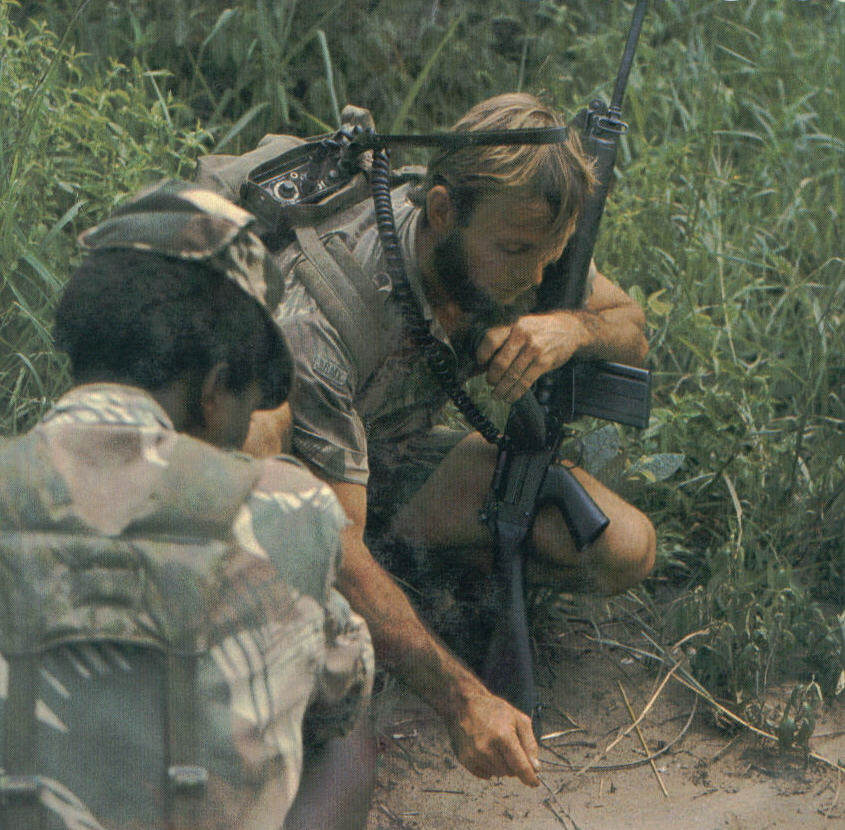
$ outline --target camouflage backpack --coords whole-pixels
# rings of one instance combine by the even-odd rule
[[[138,792],[139,803],[155,802],[167,817],[156,824],[175,830],[196,826],[192,818],[207,784],[207,771],[197,760],[197,665],[210,648],[212,596],[218,599],[221,564],[232,548],[231,527],[239,509],[260,475],[261,463],[215,451],[201,443],[180,435],[153,492],[158,509],[107,533],[96,533],[69,509],[69,494],[37,430],[0,446],[0,655],[0,692],[8,691],[0,733],[0,825],[7,830],[35,830],[73,814],[75,827],[100,827],[78,817],[86,806],[72,801],[73,791],[62,793],[43,765],[62,762],[71,775],[82,757],[48,758],[43,725],[51,716],[43,695],[70,696],[50,666],[52,661],[74,659],[73,648],[97,661],[97,650],[115,644],[135,650],[145,670],[132,673],[141,689],[123,688],[117,696],[135,693],[135,706],[157,721],[164,746],[157,749],[166,760],[156,792],[145,792],[141,781],[130,782]],[[264,247],[252,231],[253,216],[212,192],[176,182],[163,182],[125,203],[106,221],[81,236],[85,249],[130,248],[209,263],[264,305],[268,288],[280,285]],[[92,786],[124,785],[116,781],[93,782]],[[54,728],[73,729],[53,718]],[[79,729],[97,730],[96,720]]]
[[[131,674],[140,694],[159,689],[158,704],[163,703],[164,768],[160,771],[160,785],[149,793],[140,779],[133,782],[141,797],[161,807],[169,830],[190,828],[209,776],[197,757],[197,666],[212,645],[211,611],[218,596],[221,563],[231,550],[231,527],[239,509],[257,479],[262,464],[215,451],[180,435],[152,496],[160,509],[128,524],[118,535],[95,534],[73,513],[62,517],[63,484],[46,457],[48,450],[36,431],[0,447],[0,469],[6,481],[15,483],[15,495],[0,506],[0,650],[8,665],[8,692],[2,726],[3,775],[0,779],[0,823],[7,830],[32,830],[49,826],[47,806],[59,796],[49,785],[64,778],[75,758],[52,758],[46,744],[47,693],[55,694],[56,662],[72,658],[74,649],[93,657],[97,649],[112,645],[133,650],[142,669]],[[132,707],[154,707],[156,700],[136,700]],[[121,681],[104,670],[105,685]],[[53,821],[69,807],[49,812]],[[50,764],[64,765],[59,773],[50,770]],[[136,690],[122,690],[128,698]],[[131,782],[116,781],[115,788]]]

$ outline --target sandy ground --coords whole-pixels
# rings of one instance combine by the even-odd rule
[[[565,632],[540,690],[545,707],[543,725],[544,740],[541,752],[543,787],[534,790],[508,779],[481,781],[457,766],[438,718],[419,700],[390,682],[376,700],[381,751],[377,788],[366,830],[401,830],[408,827],[429,830],[509,830],[522,827],[537,830],[767,830],[771,828],[826,830],[845,828],[845,792],[841,792],[842,771],[819,761],[806,761],[801,752],[785,752],[741,726],[734,729],[688,689],[671,678],[659,689],[667,670],[635,660],[628,651],[596,642],[591,625],[573,625]],[[822,705],[809,749],[834,762],[845,763],[845,700]],[[651,755],[670,744],[650,765],[632,723],[622,689],[636,717],[653,701],[639,725]],[[777,706],[778,692],[771,692],[769,701]],[[630,630],[620,641],[634,643]]]

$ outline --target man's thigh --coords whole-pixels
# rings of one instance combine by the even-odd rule
[[[488,546],[490,542],[489,530],[481,523],[479,515],[488,494],[497,456],[497,448],[486,441],[477,433],[470,433],[452,447],[409,499],[397,509],[391,525],[392,535],[417,545],[431,548]]]
[[[584,470],[572,467],[574,476],[610,520],[609,528],[585,551],[577,551],[560,510],[553,507],[545,507],[536,517],[531,536],[533,556],[529,576],[532,581],[568,589],[616,593],[640,581],[650,570],[654,561],[654,532],[650,522],[641,512]],[[396,513],[391,528],[391,536],[432,551],[448,548],[452,557],[456,550],[465,552],[465,563],[488,569],[492,556],[490,531],[480,522],[479,514],[487,498],[497,456],[497,448],[488,443],[477,433],[472,433],[455,446],[411,498]]]
[[[369,447],[370,478],[367,487],[368,514],[367,521],[367,536],[370,543],[389,533],[396,516],[417,500],[419,492],[424,489],[429,478],[436,473],[467,435],[467,430],[459,430],[437,425],[432,430],[389,444],[376,444]]]

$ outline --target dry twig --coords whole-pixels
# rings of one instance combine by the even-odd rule
[[[568,830],[580,830],[580,828],[571,816],[568,811],[560,802],[555,792],[549,785],[542,776],[538,775],[539,779],[550,795],[543,800],[543,804],[552,812],[564,828]]]
[[[681,668],[681,662],[676,660],[670,655],[645,632],[640,632],[661,654],[653,656],[665,665],[673,664],[666,679],[672,676],[677,681],[693,692],[730,720],[741,725],[751,732],[774,743],[778,743],[777,736],[752,724],[720,703],[690,674],[683,669],[674,675],[675,670]],[[838,762],[827,758],[815,752],[808,752],[808,758],[836,770],[840,773],[845,772],[845,766]]]
[[[590,767],[590,771],[599,772],[621,771],[637,767],[656,759],[673,748],[685,735],[689,731],[697,711],[698,701],[696,696],[691,711],[684,726],[674,739],[647,757],[629,762],[601,765],[595,764]],[[551,747],[545,748],[566,762],[570,770],[575,766]]]
[[[603,638],[588,638],[605,645],[617,647],[637,656],[653,660],[671,667],[658,692],[662,689],[663,684],[671,677],[683,685],[730,720],[743,726],[751,732],[771,742],[778,743],[777,736],[750,723],[720,703],[690,674],[685,669],[674,674],[681,666],[681,662],[670,656],[666,650],[653,640],[646,632],[642,631],[642,635],[657,649],[658,653],[646,651],[615,640]],[[809,752],[808,758],[836,770],[841,773],[845,772],[845,765],[827,758],[816,752]],[[631,730],[621,735],[605,750],[605,754]],[[595,765],[589,765],[584,771],[595,768]]]
[[[591,762],[578,771],[580,775],[594,768],[596,760],[600,757],[606,757],[613,748],[636,728],[653,706],[665,687],[669,680],[680,667],[680,663],[676,663],[670,670],[660,683],[638,718],[627,728],[621,731],[613,741]]]
[[[629,715],[633,723],[636,724],[636,733],[645,752],[654,775],[663,793],[664,797],[669,797],[668,791],[662,778],[657,768],[653,757],[650,757],[650,750],[640,727],[625,690],[620,681],[616,681],[619,688]]]

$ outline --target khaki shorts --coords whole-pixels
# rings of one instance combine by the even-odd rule
[[[412,435],[406,439],[389,444],[383,443],[370,444],[369,451],[370,478],[367,487],[368,506],[367,529],[367,542],[373,542],[385,532],[391,519],[401,507],[408,503],[451,451],[470,432],[439,425],[428,432]]]

